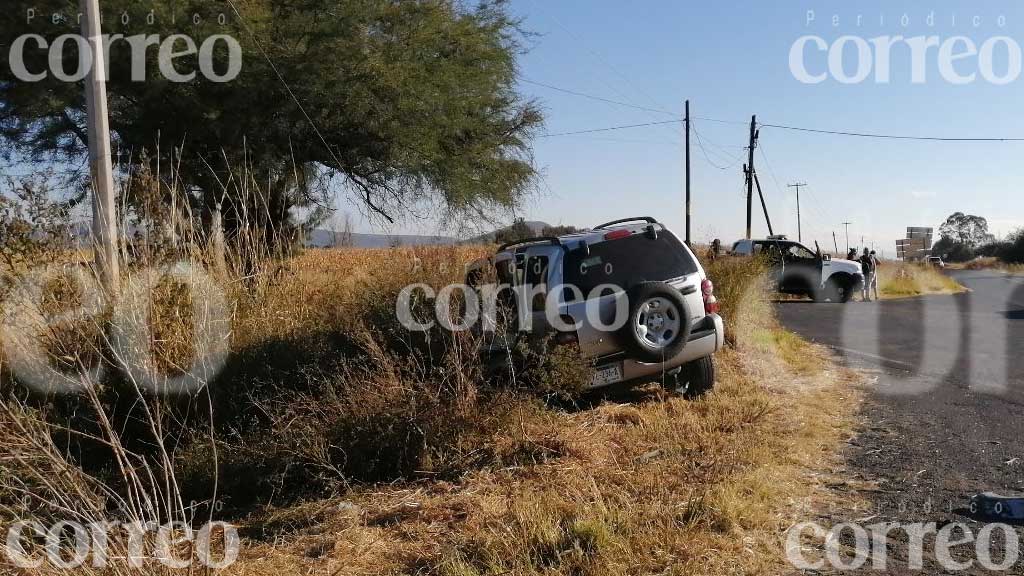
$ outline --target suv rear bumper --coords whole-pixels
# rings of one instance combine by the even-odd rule
[[[723,319],[717,314],[709,314],[693,328],[686,346],[676,356],[663,362],[653,363],[642,362],[626,357],[625,353],[619,353],[599,358],[596,363],[596,369],[599,370],[621,363],[621,380],[605,383],[598,386],[590,386],[594,389],[609,385],[620,385],[626,383],[635,383],[660,381],[667,377],[668,373],[683,365],[720,351],[724,346],[725,331]]]

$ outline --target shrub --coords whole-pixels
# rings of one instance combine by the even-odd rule
[[[1024,263],[1024,228],[1012,233],[1008,241],[1002,247],[997,255],[1003,262],[1011,264],[1017,264]]]
[[[764,262],[756,258],[735,257],[737,258],[720,258],[711,263],[705,263],[706,272],[714,285],[714,292],[718,300],[726,327],[726,338],[729,343],[736,344],[738,336],[738,329],[742,322],[744,313],[757,313],[770,314],[770,311],[762,309],[751,311],[748,303],[765,301],[764,295],[768,292],[765,274],[766,268]]]

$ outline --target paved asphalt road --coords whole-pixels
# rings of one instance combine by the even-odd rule
[[[988,271],[967,271],[950,273],[972,292],[953,296],[932,296],[903,300],[838,305],[801,302],[776,304],[783,325],[808,339],[832,347],[849,365],[868,372],[873,381],[863,413],[864,425],[848,448],[847,459],[851,479],[877,483],[878,489],[857,494],[875,505],[871,512],[835,513],[834,523],[873,517],[863,522],[965,522],[976,531],[981,527],[966,510],[971,495],[985,491],[1024,495],[1024,278]],[[897,566],[890,566],[889,574],[913,573],[899,568],[899,557],[906,557],[905,540],[891,541]],[[928,562],[926,552],[926,569],[916,574],[945,574],[937,564]],[[1007,573],[1024,573],[1024,558]],[[975,567],[965,573],[984,573]]]

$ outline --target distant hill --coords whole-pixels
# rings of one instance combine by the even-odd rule
[[[386,248],[394,246],[452,245],[459,243],[455,237],[442,236],[402,235],[352,233],[352,247],[361,248]],[[341,235],[328,230],[316,229],[310,233],[305,243],[307,247],[325,248],[336,247],[336,238]]]
[[[359,248],[386,248],[394,246],[420,246],[493,243],[500,232],[508,230],[509,226],[494,231],[465,239],[460,239],[450,236],[356,233],[352,233],[352,247]],[[305,247],[318,248],[328,248],[337,246],[335,238],[341,236],[332,231],[321,229],[315,229],[309,235],[305,243]],[[87,222],[78,222],[72,226],[72,234],[76,242],[83,246],[87,244],[91,235],[91,224]],[[549,224],[541,221],[527,221],[525,223],[535,235],[539,236]]]
[[[511,225],[497,230],[465,239],[459,239],[448,236],[367,234],[352,233],[353,247],[362,248],[384,248],[395,246],[451,245],[458,244],[484,244],[493,243],[499,233],[509,230]],[[307,247],[316,247],[325,248],[334,246],[335,232],[318,229],[311,233],[306,243]],[[549,227],[548,223],[540,221],[528,221],[524,223],[529,227],[533,234],[539,236],[545,228]]]
[[[466,244],[481,244],[494,243],[496,236],[500,233],[511,229],[511,225],[488,233],[466,239],[460,242]],[[533,235],[538,236],[542,235],[544,229],[550,227],[548,223],[541,221],[525,221],[524,224],[532,230]]]

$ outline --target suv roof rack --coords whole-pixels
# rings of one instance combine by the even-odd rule
[[[654,218],[647,216],[641,217],[633,217],[616,220],[599,225],[594,227],[594,230],[597,230],[609,227],[614,225],[623,224],[631,222],[638,222],[643,221],[652,224],[658,224],[659,222]]]
[[[528,238],[507,243],[500,246],[497,251],[500,252],[504,251],[512,247],[521,245],[541,243],[546,243],[560,246],[562,245],[561,241],[558,237],[550,236],[543,236],[539,237]]]

